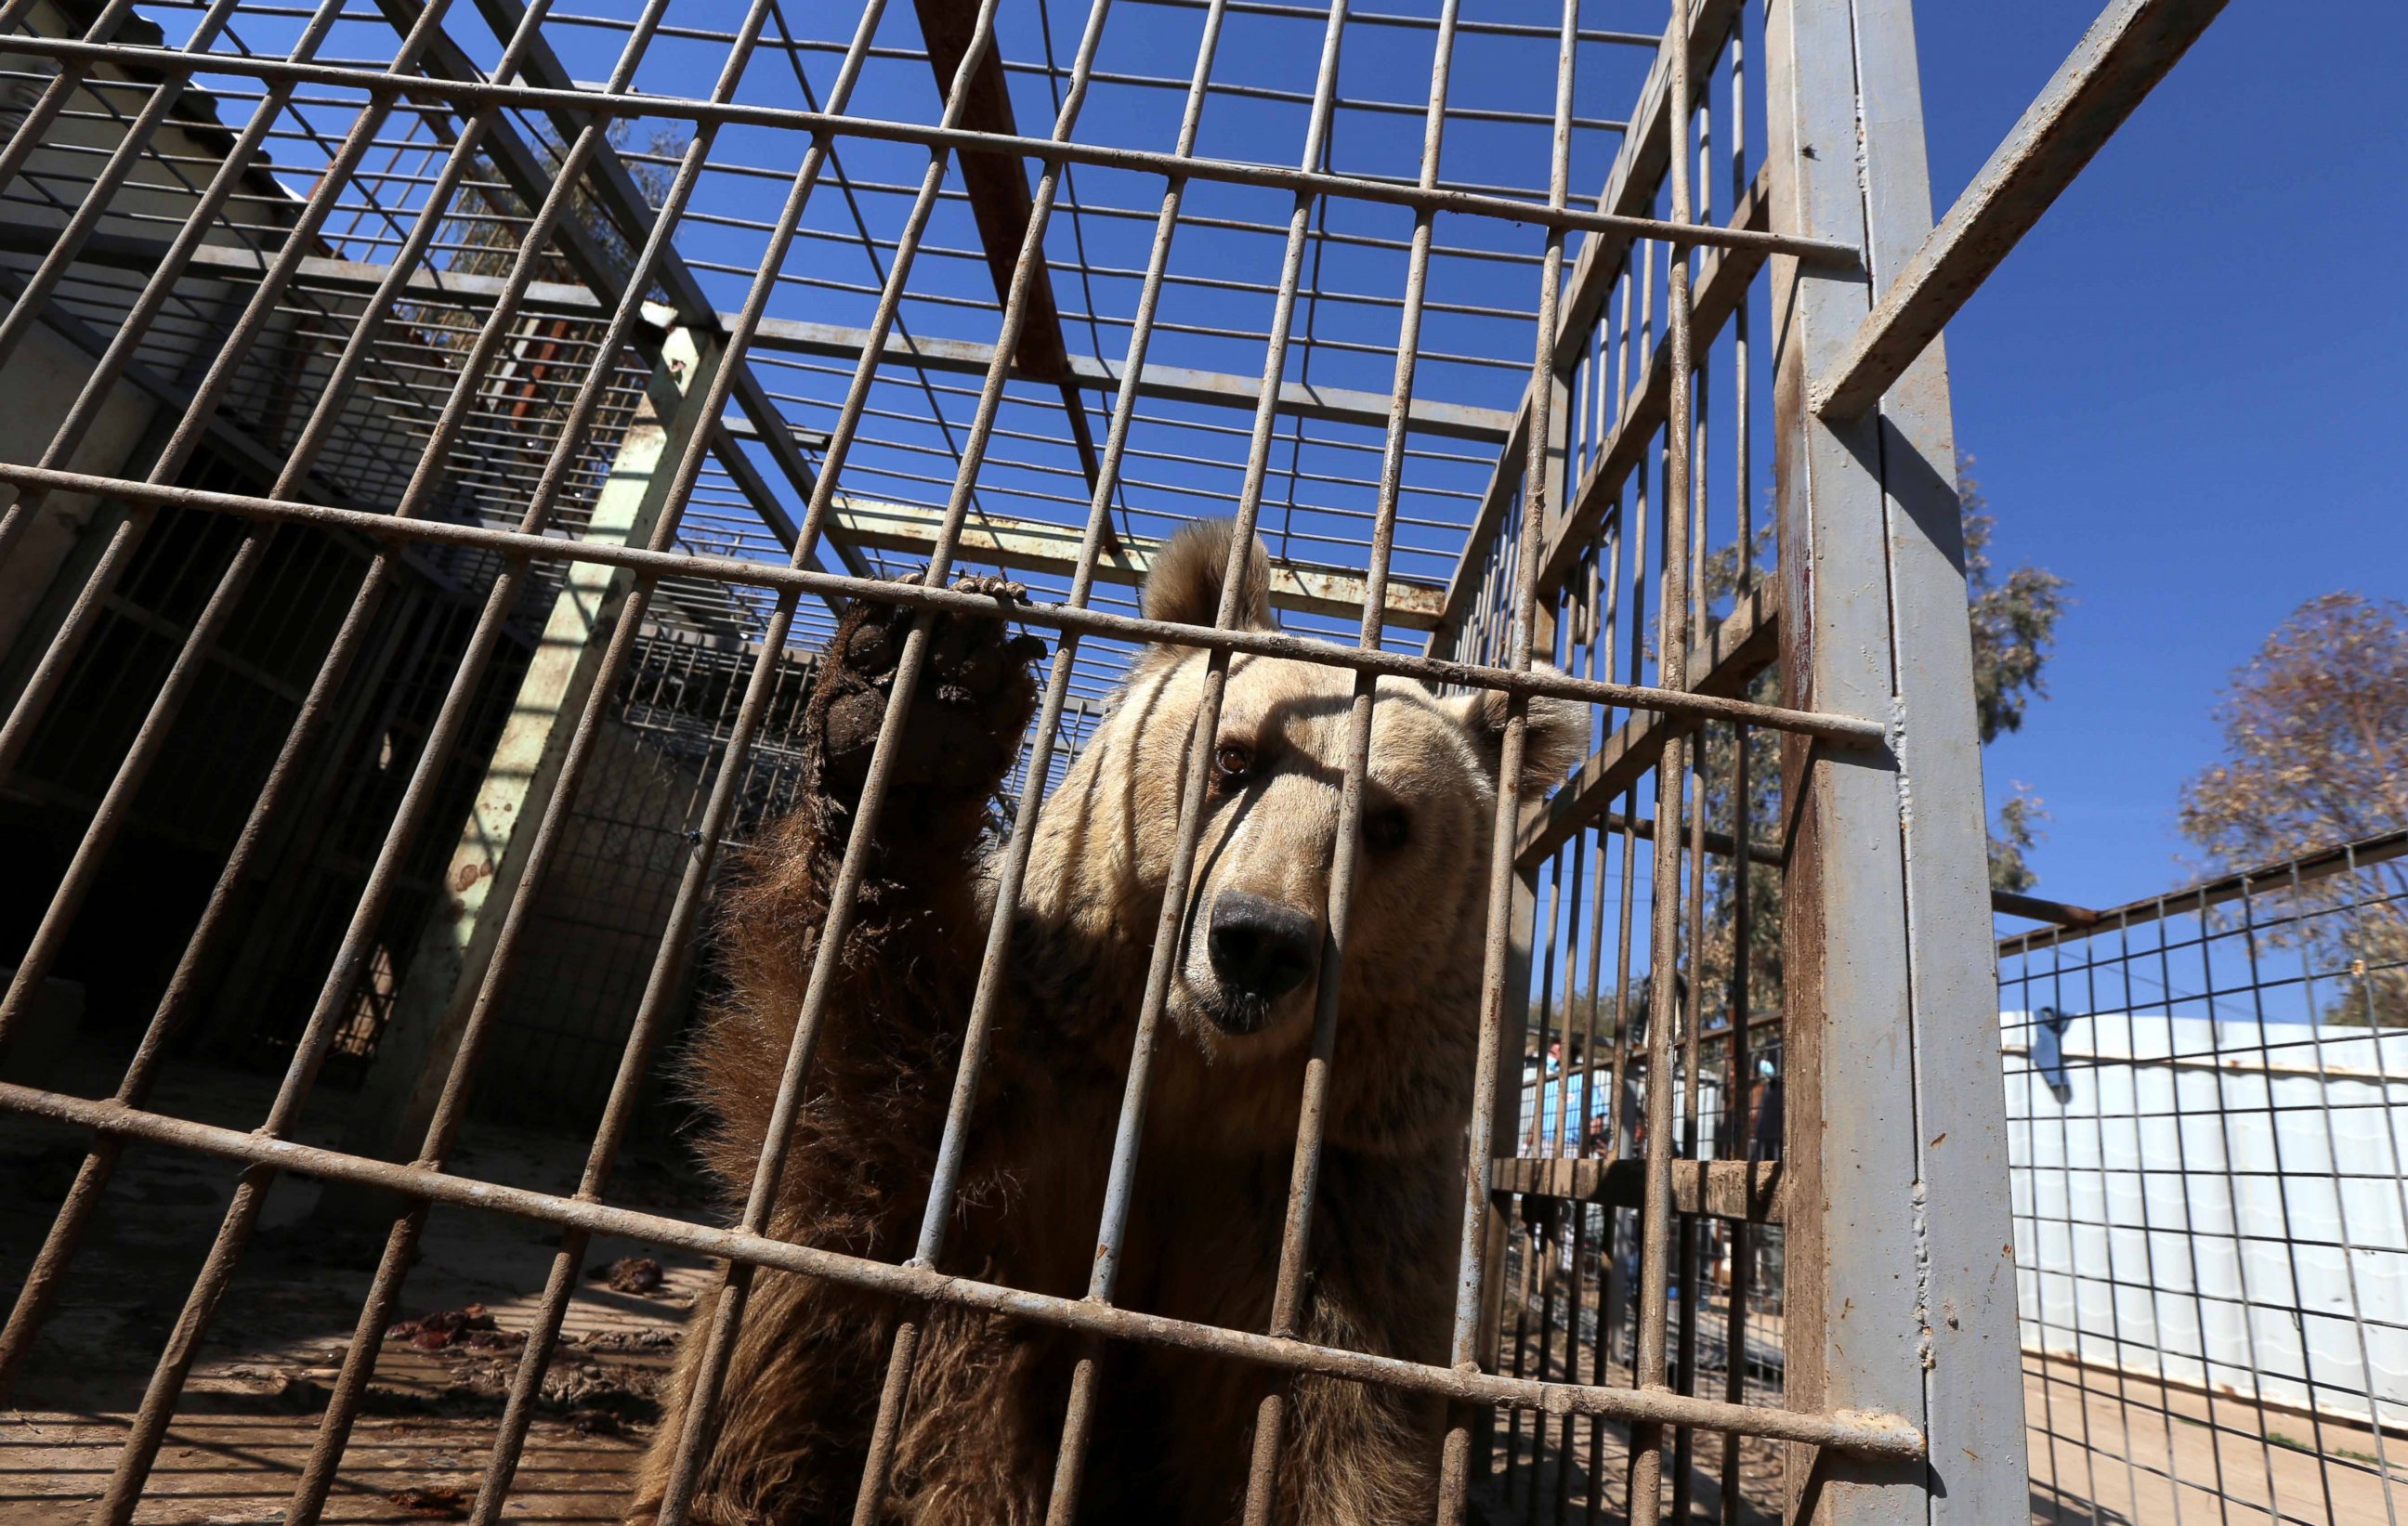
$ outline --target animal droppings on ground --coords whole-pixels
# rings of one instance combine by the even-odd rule
[[[414,1516],[434,1519],[465,1519],[467,1515],[467,1498],[462,1490],[449,1486],[411,1488],[392,1492],[385,1496],[388,1502]]]
[[[614,1291],[631,1294],[652,1294],[661,1290],[666,1280],[660,1262],[647,1256],[634,1256],[618,1259],[592,1274],[594,1279],[602,1282]]]
[[[516,1348],[525,1338],[521,1333],[501,1331],[483,1304],[470,1304],[460,1309],[436,1312],[395,1323],[387,1330],[388,1338],[403,1340],[422,1350],[434,1351],[458,1347],[490,1350]]]

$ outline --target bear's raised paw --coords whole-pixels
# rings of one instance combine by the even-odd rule
[[[906,606],[859,600],[838,623],[819,677],[811,737],[823,757],[822,789],[847,808],[856,802],[867,775],[910,631],[923,620],[934,621],[912,706],[889,763],[889,788],[959,797],[982,797],[995,792],[1013,760],[1034,707],[1035,685],[1029,667],[1045,653],[1045,643],[1028,635],[1010,635],[1003,616],[1010,605],[1025,597],[1024,586],[1000,578],[969,575],[953,580],[953,590],[993,596],[998,612],[990,616],[933,615]]]

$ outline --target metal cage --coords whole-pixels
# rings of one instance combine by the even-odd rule
[[[241,1171],[98,1492],[98,1519],[132,1519],[280,1176],[377,1191],[385,1249],[290,1482],[290,1519],[324,1512],[431,1214],[473,1207],[558,1231],[550,1273],[478,1474],[474,1519],[499,1519],[595,1235],[720,1257],[699,1391],[713,1395],[756,1267],[1445,1400],[1438,1515],[2011,1519],[2027,1511],[2014,1254],[1953,441],[1939,328],[2220,7],[2204,0],[2118,0],[1946,218],[1931,220],[1910,14],[1903,0],[1676,0],[1667,25],[1610,31],[1576,3],[1497,14],[1209,0],[671,7],[663,0],[6,0],[0,6],[0,781],[14,841],[0,1045],[37,1048],[69,976],[124,1042],[113,1091],[0,1082],[0,1110],[83,1131],[74,1171],[0,1335],[0,1383],[24,1367],[128,1148],[194,1151]],[[1512,701],[1491,863],[1479,1064],[1465,1147],[1451,1359],[1423,1363],[1299,1339],[1320,1126],[1307,1105],[1268,1328],[1218,1329],[1114,1304],[1137,1131],[1122,1128],[1085,1298],[979,1283],[942,1265],[952,1180],[933,1183],[923,1255],[898,1265],[782,1242],[764,1233],[786,1147],[773,1142],[735,1223],[612,1200],[612,1174],[709,960],[696,955],[724,855],[792,791],[791,730],[837,610],[853,600],[992,614],[952,578],[977,570],[1028,585],[1011,618],[1053,645],[1008,832],[1020,844],[1144,640],[1211,653],[1201,749],[1233,655],[1288,656],[1355,675],[1347,802],[1359,796],[1375,676],[1494,691]],[[1226,512],[1270,548],[1281,633],[1148,621],[1133,591],[1181,522]],[[556,1077],[541,1106],[589,1142],[574,1191],[459,1169],[480,1070]],[[1527,698],[1588,706],[1593,753],[1542,800],[1515,786]],[[239,1124],[179,1108],[160,1085],[197,1051],[277,1074],[266,1113]],[[1073,1513],[1100,1369],[1089,1357],[1064,1419],[1054,1516]],[[1283,1433],[1276,1400],[1256,1427],[1248,1519],[1274,1508]],[[781,1108],[805,1086],[828,971],[822,960],[782,1081]],[[1124,1121],[1141,1111],[1160,983],[1140,1016]],[[1163,925],[1175,928],[1197,838],[1190,795]],[[689,1428],[664,1519],[681,1516],[712,1403]],[[333,1144],[299,1137],[331,1087],[351,1124]],[[1324,1085],[1339,1013],[1319,1024],[1299,1087]],[[1341,945],[1353,857],[1342,850],[1329,917]],[[829,921],[853,915],[860,865],[849,860]]]

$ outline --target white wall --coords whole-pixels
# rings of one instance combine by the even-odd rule
[[[2106,1014],[2071,1020],[2062,1037],[2062,1101],[2028,1053],[2038,1030],[2024,1012],[2003,1015],[2019,1301],[2027,1347],[2337,1414],[2367,1417],[2371,1394],[2386,1421],[2408,1422],[2408,1033],[2377,1036],[2363,1028]]]

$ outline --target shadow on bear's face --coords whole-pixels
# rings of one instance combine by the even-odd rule
[[[1168,1007],[1179,1029],[1214,1059],[1268,1056],[1303,1046],[1322,991],[1346,767],[1353,741],[1354,676],[1344,669],[1243,656],[1232,663],[1211,752],[1204,822]],[[1368,1039],[1383,1047],[1412,1044],[1417,1027],[1468,1021],[1476,991],[1484,921],[1498,739],[1484,697],[1440,698],[1412,680],[1382,679],[1374,701],[1344,961],[1341,1014],[1359,1014]],[[1205,663],[1198,656],[1164,674],[1148,707],[1160,719],[1196,715]],[[1182,749],[1189,727],[1156,724],[1159,746]],[[1561,749],[1553,734],[1542,739],[1550,768]],[[1549,708],[1535,731],[1565,719]]]

